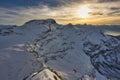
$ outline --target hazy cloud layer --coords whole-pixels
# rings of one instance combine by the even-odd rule
[[[91,10],[91,12],[89,12],[90,17],[87,20],[86,18],[86,22],[94,24],[93,21],[97,21],[95,20],[96,18],[99,24],[99,21],[101,25],[103,19],[106,20],[107,20],[107,23],[110,22],[110,24],[114,23],[114,22],[110,20],[108,21],[108,19],[112,19],[117,22],[116,23],[120,24],[119,22],[120,22],[118,18],[120,18],[120,1],[118,0],[0,0],[0,24],[8,23],[9,24],[22,24],[26,21],[33,19],[41,19],[52,18],[56,19],[59,23],[65,23],[65,24],[70,22],[73,23],[84,23],[85,21],[84,19],[80,18],[78,14],[76,14],[80,7],[80,6],[85,5],[89,5],[89,7]],[[100,19],[97,19],[98,18]]]

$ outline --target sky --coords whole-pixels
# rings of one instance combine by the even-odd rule
[[[120,24],[120,0],[0,0],[0,24],[11,24],[20,25],[24,24],[27,21],[34,19],[45,19],[52,18],[56,20],[59,24],[66,24],[70,23],[75,24],[85,24],[83,23],[92,24]]]

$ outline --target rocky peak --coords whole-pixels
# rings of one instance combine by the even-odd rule
[[[39,20],[31,20],[25,23],[24,25],[35,25],[46,24],[50,24],[48,25],[52,24],[56,24],[56,21],[53,19],[43,19]]]

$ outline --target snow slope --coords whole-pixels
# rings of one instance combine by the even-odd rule
[[[91,44],[100,45],[102,40],[108,41],[106,43],[106,45],[109,40],[111,40],[111,36],[104,35],[103,33],[107,30],[112,30],[114,29],[110,26],[104,26],[98,27],[90,25],[71,25],[73,24],[63,25],[57,24],[55,20],[51,19],[46,19],[48,20],[32,20],[27,22],[21,26],[0,26],[0,79],[3,80],[55,80],[95,80],[93,79],[100,80],[107,80],[107,76],[97,69],[93,62],[92,57],[91,59],[91,54],[94,55],[98,53],[101,50],[107,49],[111,49],[111,47],[107,47],[103,45],[100,50],[99,50],[95,50],[98,52],[93,52],[88,48],[90,47],[91,48],[91,45],[89,46],[89,47],[82,45],[88,42]],[[112,42],[109,44],[113,47],[118,46]],[[117,40],[119,43],[119,39],[113,36],[112,38],[115,38],[115,42]],[[118,26],[116,26],[116,27],[119,33],[120,27]],[[98,56],[97,60],[101,59]],[[91,53],[86,53],[86,51],[90,52]],[[115,72],[113,73],[120,74],[116,72]],[[115,54],[119,54],[119,51],[118,53]],[[119,65],[115,65],[118,66],[119,68]]]

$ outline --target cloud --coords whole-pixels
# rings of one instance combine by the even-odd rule
[[[118,16],[119,18],[120,8],[120,4],[119,6],[120,2],[120,1],[116,2],[117,0],[112,1],[112,0],[107,0],[108,2],[108,3],[95,3],[90,5],[90,7],[92,11],[92,12],[88,14],[95,16],[96,15],[100,15],[102,17],[111,17]],[[110,3],[109,4],[110,1],[112,2]]]
[[[116,7],[112,7],[108,10],[110,10],[108,14],[106,15],[111,16],[120,16],[120,6]]]
[[[47,5],[51,7],[55,7],[61,5],[61,3],[62,5],[61,0],[0,0],[0,7],[8,8],[21,7],[34,7],[42,5]]]
[[[104,15],[104,13],[100,12],[91,12],[88,14],[93,15]]]
[[[120,16],[120,10],[116,11],[113,11],[108,13],[107,15],[110,16]]]
[[[99,3],[104,2],[116,2],[120,0],[97,0],[97,2],[101,2]]]
[[[109,9],[114,10],[120,10],[120,7],[112,7]]]
[[[6,14],[11,15],[19,15],[19,13],[10,11],[8,12],[6,12]]]

